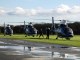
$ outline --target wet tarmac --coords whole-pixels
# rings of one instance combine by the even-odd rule
[[[80,48],[78,47],[70,47],[66,46],[56,45],[50,44],[52,45],[48,44],[34,43],[25,41],[25,44],[24,41],[20,41],[16,40],[18,41],[14,40],[15,41],[7,40],[8,41],[4,40],[0,40],[0,60],[80,60]]]

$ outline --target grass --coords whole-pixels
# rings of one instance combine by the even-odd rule
[[[0,34],[0,38],[6,38],[10,39],[23,40],[34,42],[49,43],[52,44],[57,44],[69,46],[75,46],[80,47],[80,35],[76,35],[72,38],[69,40],[64,39],[66,38],[61,39],[63,38],[55,39],[56,37],[56,35],[50,35],[50,39],[46,39],[46,35],[45,34],[43,39],[42,36],[40,39],[38,36],[36,37],[29,36],[25,37],[25,35],[16,34],[12,36],[6,35],[7,36],[1,35]]]

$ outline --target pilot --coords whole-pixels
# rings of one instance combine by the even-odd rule
[[[46,31],[46,35],[47,33],[46,39],[49,39],[50,29],[51,28],[47,28]]]

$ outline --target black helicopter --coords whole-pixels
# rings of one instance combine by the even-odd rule
[[[29,36],[33,36],[33,38],[36,34],[37,36],[37,30],[33,25],[31,21],[27,26],[25,23],[27,22],[24,21],[24,25],[25,37]]]
[[[10,35],[10,37],[13,33],[13,31],[9,24],[6,26],[4,22],[4,37],[6,35]]]
[[[52,28],[56,35],[57,35],[56,39],[60,38],[64,38],[68,40],[70,40],[71,36],[72,38],[74,34],[73,35],[73,30],[68,26],[67,21],[68,20],[58,20],[60,21],[60,25],[59,23],[58,28],[55,27],[54,21],[54,17],[52,17]]]

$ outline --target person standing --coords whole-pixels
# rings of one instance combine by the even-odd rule
[[[46,33],[47,37],[46,35],[46,39],[49,39],[50,29],[51,28],[47,28]]]

